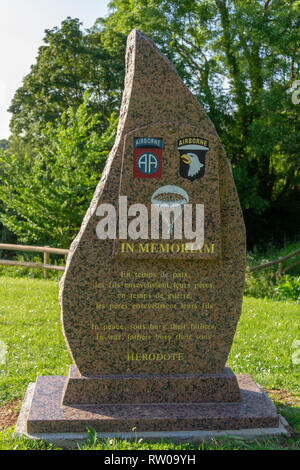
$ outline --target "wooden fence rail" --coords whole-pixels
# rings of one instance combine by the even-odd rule
[[[66,257],[70,250],[66,249],[54,248],[46,246],[40,247],[42,246],[19,245],[9,244],[0,243],[0,250],[22,251],[33,252],[38,252],[43,253],[44,257],[43,258],[44,261],[43,264],[30,262],[9,260],[0,260],[0,265],[23,266],[33,268],[43,269],[44,274],[44,278],[47,278],[47,270],[53,270],[64,271],[65,267],[61,265],[50,265],[50,255],[53,254],[63,255]],[[288,266],[283,269],[283,262],[288,259],[300,253],[300,248],[296,250],[285,256],[280,258],[258,266],[250,267],[249,270],[251,272],[268,267],[273,265],[278,264],[278,274],[281,275],[285,273],[289,270],[300,264],[300,260]]]
[[[278,274],[281,275],[288,271],[289,270],[300,264],[300,260],[288,266],[283,269],[283,262],[299,253],[300,253],[300,249],[297,249],[289,254],[276,260],[272,261],[269,262],[258,266],[252,267],[249,270],[250,272],[268,267],[273,265],[278,264]]]
[[[55,254],[62,255],[66,256],[70,250],[64,249],[54,248],[46,246],[40,247],[42,246],[19,245],[9,244],[0,243],[0,249],[4,250],[13,251],[17,251],[38,252],[43,253],[43,264],[30,262],[10,260],[0,260],[0,265],[17,266],[26,266],[24,267],[43,269],[44,278],[47,279],[47,270],[65,271],[65,266],[51,265],[50,262],[50,254]]]

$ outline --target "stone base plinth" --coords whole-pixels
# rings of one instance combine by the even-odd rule
[[[65,385],[62,401],[63,405],[82,404],[141,404],[152,403],[208,403],[237,402],[241,401],[241,394],[236,377],[229,367],[225,367],[224,371],[220,373],[198,374],[171,374],[167,375],[157,374],[147,375],[143,374],[137,375],[127,375],[81,376],[76,367],[72,364]]]
[[[115,438],[122,440],[131,440],[135,441],[141,439],[145,441],[154,441],[171,440],[175,442],[182,442],[198,444],[204,441],[208,441],[212,439],[227,438],[233,438],[244,439],[248,441],[253,440],[277,437],[282,435],[289,436],[288,424],[282,416],[279,416],[279,426],[275,427],[254,428],[225,430],[203,430],[181,431],[150,431],[110,432],[97,432],[97,438],[109,440]],[[58,433],[52,432],[44,433],[27,433],[27,425],[28,415],[30,410],[35,387],[35,383],[31,383],[28,388],[15,430],[16,435],[22,437],[26,437],[34,440],[39,439],[57,446],[72,449],[79,442],[87,441],[87,432],[66,432]]]
[[[24,405],[27,410],[21,412],[22,425],[17,426],[17,433],[39,437],[55,435],[86,435],[87,425],[92,426],[101,436],[130,434],[134,428],[137,433],[165,436],[176,432],[177,436],[205,431],[231,431],[261,429],[275,430],[280,428],[279,418],[275,406],[262,390],[255,383],[249,375],[238,375],[237,378],[243,401],[234,403],[197,403],[133,404],[61,405],[66,378],[60,376],[38,377],[36,384],[28,392]]]

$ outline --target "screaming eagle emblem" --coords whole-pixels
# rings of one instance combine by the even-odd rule
[[[209,149],[209,147],[207,139],[195,137],[191,137],[187,138],[183,138],[178,141],[178,149],[180,153],[180,175],[184,178],[188,178],[191,182],[204,176],[205,172],[205,162],[206,154]]]

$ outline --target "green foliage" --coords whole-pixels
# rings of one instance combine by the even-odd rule
[[[275,270],[265,269],[264,270],[252,272],[251,273],[247,272],[245,280],[245,295],[252,296],[256,298],[272,298],[273,296],[274,289],[277,284],[277,278]]]
[[[252,296],[258,298],[263,298],[282,301],[283,300],[288,300],[300,303],[300,277],[286,275],[279,277],[274,269],[265,269],[260,271],[256,271],[246,274],[245,291],[245,295]]]
[[[18,237],[19,242],[45,245],[49,244],[59,247],[68,247],[77,233],[96,186],[101,176],[108,152],[113,144],[117,122],[116,116],[112,115],[108,121],[108,128],[100,135],[94,130],[98,120],[101,116],[89,114],[89,98],[86,94],[83,103],[76,109],[70,108],[58,119],[53,123],[49,123],[43,131],[41,149],[34,158],[27,153],[22,159],[7,152],[2,154],[0,158],[0,166],[1,176],[0,188],[1,200],[4,211],[0,216],[1,222]]]
[[[87,441],[89,449],[94,449],[97,443],[97,431],[92,427],[88,425],[87,426]]]
[[[9,143],[7,139],[0,139],[0,149],[2,149],[6,150],[8,146],[8,142]]]
[[[279,276],[277,272],[278,264],[269,267],[251,272],[248,270],[246,274],[245,290],[245,294],[258,298],[269,298],[275,300],[289,300],[299,302],[299,289],[300,263],[289,271],[288,275]],[[247,253],[247,262],[249,267],[258,266],[283,257],[300,248],[300,241],[293,243],[287,243],[283,248],[279,250],[270,245],[264,253],[255,248],[254,252]],[[300,252],[297,255],[283,262],[283,269],[300,261]]]
[[[280,280],[279,285],[274,288],[274,298],[278,300],[292,300],[296,301],[300,303],[300,277],[293,277],[289,275],[284,275]]]
[[[71,107],[78,107],[83,101],[85,92],[89,92],[90,96],[88,107],[90,115],[101,114],[103,118],[97,120],[98,131],[102,132],[107,127],[106,121],[114,110],[118,110],[121,94],[123,76],[119,69],[116,50],[113,56],[104,46],[100,33],[96,31],[90,32],[81,30],[81,24],[79,20],[68,17],[62,23],[60,28],[56,27],[45,31],[44,44],[39,50],[36,63],[32,65],[30,73],[25,77],[22,86],[15,92],[9,111],[13,114],[10,125],[13,137],[18,142],[13,142],[12,151],[18,146],[21,152],[20,146],[30,144],[31,152],[40,144],[39,140],[46,125],[55,121],[64,112]],[[123,54],[122,61],[124,56],[124,49],[119,54]]]

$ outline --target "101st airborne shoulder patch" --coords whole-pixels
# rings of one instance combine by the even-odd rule
[[[209,144],[207,139],[198,137],[187,137],[179,140],[178,143],[178,149],[180,153],[180,167],[179,169],[181,177],[188,179],[191,181],[202,178],[205,173],[205,165],[206,155],[209,149]]]

